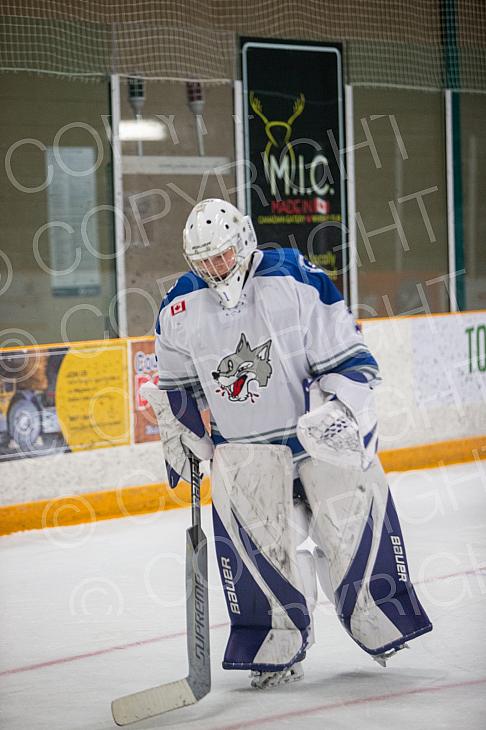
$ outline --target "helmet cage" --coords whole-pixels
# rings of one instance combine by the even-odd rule
[[[208,286],[216,291],[225,307],[234,307],[238,302],[252,253],[256,248],[256,237],[251,218],[242,215],[234,206],[216,199],[211,199],[198,204],[192,212],[186,224],[183,236],[183,251],[184,257],[191,270],[206,282]],[[229,266],[225,267],[220,258],[233,249],[234,257],[229,257]],[[206,264],[201,266],[201,261]]]
[[[201,259],[196,259],[193,257],[191,261],[186,258],[191,268],[196,274],[210,285],[216,285],[226,280],[239,266],[238,255],[236,245],[230,243],[223,251]]]
[[[200,251],[188,253],[184,252],[184,257],[187,263],[193,272],[205,280],[208,284],[212,282],[215,283],[224,280],[235,268],[241,264],[244,259],[241,255],[240,250],[241,249],[240,242],[241,237],[240,234],[234,234],[231,238],[215,247],[212,246],[210,251],[205,247],[201,247]],[[232,248],[234,252],[234,263],[231,268],[231,271],[227,272],[224,277],[218,276],[216,270],[211,274],[211,266],[203,267],[199,265],[202,261],[207,262],[222,256]]]

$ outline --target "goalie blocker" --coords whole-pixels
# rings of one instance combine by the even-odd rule
[[[410,581],[402,532],[383,470],[376,456],[366,471],[352,467],[345,468],[309,458],[300,465],[299,474],[308,502],[296,508],[293,503],[292,454],[287,446],[226,444],[216,447],[212,472],[213,518],[218,564],[231,624],[231,629],[223,662],[223,668],[263,671],[280,671],[300,661],[313,642],[312,615],[315,604],[315,576],[316,570],[323,589],[334,604],[342,625],[359,646],[378,659],[400,648],[408,641],[431,630],[432,626]],[[298,545],[310,535],[317,545],[312,556],[307,550],[298,550]]]

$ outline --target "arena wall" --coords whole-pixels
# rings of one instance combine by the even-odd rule
[[[138,386],[155,374],[152,355],[152,338],[130,338],[103,343],[75,343],[64,346],[69,351],[58,387],[68,404],[83,382],[88,395],[95,385],[86,381],[87,372],[103,386],[104,398],[93,408],[91,395],[88,405],[89,419],[97,421],[86,436],[86,428],[70,431],[71,450],[47,453],[38,450],[30,457],[9,453],[0,458],[0,535],[19,530],[58,526],[187,506],[190,501],[189,486],[182,483],[175,491],[168,488],[163,457],[155,426],[145,405],[138,400]],[[380,458],[387,471],[418,469],[486,458],[486,310],[452,314],[363,320],[362,327],[365,340],[380,364],[383,381],[376,393],[380,427]],[[87,349],[91,368],[80,370],[76,362]],[[206,478],[203,490],[204,501],[210,500],[209,482]],[[115,386],[107,387],[102,378],[117,378]],[[69,408],[64,404],[59,410],[69,419]],[[40,350],[56,351],[61,346],[50,346]],[[109,374],[114,362],[118,369],[114,376]]]

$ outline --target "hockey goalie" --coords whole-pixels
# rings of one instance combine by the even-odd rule
[[[201,460],[211,459],[214,537],[221,580],[231,624],[223,668],[250,671],[252,687],[265,688],[302,678],[303,661],[313,642],[313,619],[318,579],[347,633],[362,649],[382,664],[408,642],[433,628],[411,584],[400,525],[384,472],[376,455],[378,434],[373,391],[379,382],[378,368],[338,290],[326,275],[293,249],[258,250],[252,221],[224,200],[210,199],[197,204],[189,216],[183,234],[184,255],[190,269],[163,299],[156,327],[156,350],[159,376],[158,387],[166,394],[157,413],[171,487],[189,476],[188,450]],[[211,436],[194,427],[178,411],[182,393],[211,413]],[[315,547],[311,550],[300,546],[310,537]]]

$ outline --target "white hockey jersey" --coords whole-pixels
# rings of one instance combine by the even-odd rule
[[[324,272],[311,264],[293,248],[255,252],[239,304],[231,309],[224,308],[215,292],[201,279],[192,273],[184,274],[162,301],[156,329],[156,350],[160,388],[168,390],[187,388],[194,393],[201,405],[211,410],[212,437],[215,443],[228,442],[286,444],[292,449],[295,461],[306,456],[296,436],[297,419],[305,412],[303,380],[330,372],[364,372],[369,381],[377,377],[377,364],[365,345],[361,335],[338,290]]]

